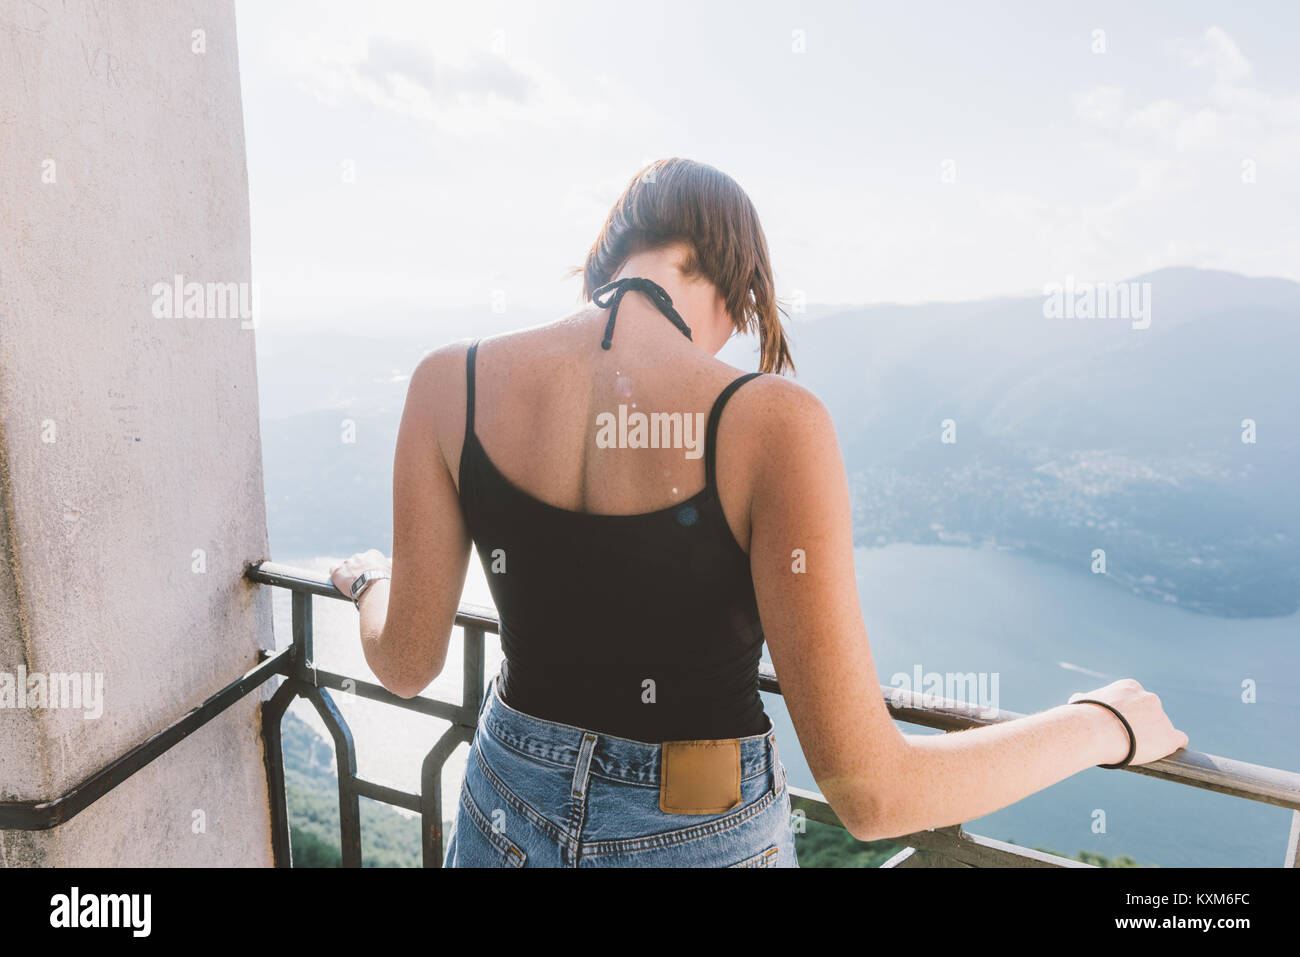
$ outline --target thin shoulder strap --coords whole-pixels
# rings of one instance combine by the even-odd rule
[[[713,405],[707,422],[705,455],[706,461],[706,485],[711,488],[716,487],[716,437],[721,414],[725,405],[735,391],[748,381],[761,375],[761,372],[751,372],[740,376],[729,383],[720,394]]]
[[[477,339],[468,347],[466,358],[466,392],[465,435],[466,441],[474,432],[475,394],[475,380],[476,354],[479,343]]]

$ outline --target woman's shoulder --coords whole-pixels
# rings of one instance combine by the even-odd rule
[[[466,338],[449,343],[426,352],[419,361],[411,375],[407,394],[417,394],[430,399],[455,391],[464,389],[466,380],[466,358],[469,349],[477,339]]]
[[[782,432],[792,429],[825,428],[831,427],[830,413],[822,400],[811,390],[785,376],[777,374],[761,374],[746,382],[730,399],[728,407],[735,406],[735,418],[742,427],[748,422],[762,426],[766,432]],[[737,376],[745,374],[739,370],[728,367]]]

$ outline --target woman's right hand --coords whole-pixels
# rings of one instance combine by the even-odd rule
[[[1131,725],[1136,741],[1136,752],[1130,764],[1139,765],[1155,761],[1187,746],[1188,736],[1174,727],[1170,719],[1165,713],[1157,695],[1145,690],[1135,679],[1125,678],[1087,693],[1076,693],[1068,699],[1072,703],[1082,698],[1097,699],[1110,705],[1120,712]],[[1128,752],[1129,742],[1122,724],[1113,714],[1107,714],[1114,729],[1116,746],[1114,756],[1102,763],[1113,764],[1123,761]],[[1087,706],[1106,712],[1096,704]]]

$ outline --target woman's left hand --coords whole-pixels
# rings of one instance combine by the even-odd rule
[[[391,560],[374,548],[351,556],[339,565],[331,567],[330,576],[333,583],[346,597],[351,598],[351,587],[356,578],[363,572],[373,570],[382,570],[391,574]]]

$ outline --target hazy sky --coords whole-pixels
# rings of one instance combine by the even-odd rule
[[[779,294],[813,303],[954,300],[1033,292],[1070,274],[1082,280],[1120,279],[1167,265],[1192,265],[1300,279],[1300,3],[947,4],[835,2],[532,3],[239,0],[237,8],[252,210],[254,280],[261,285],[264,318],[276,322],[330,312],[391,313],[405,307],[485,307],[496,293],[509,306],[560,313],[576,306],[579,285],[563,275],[581,262],[614,199],[638,167],[654,158],[676,154],[711,163],[737,178],[759,208],[773,252]]]

